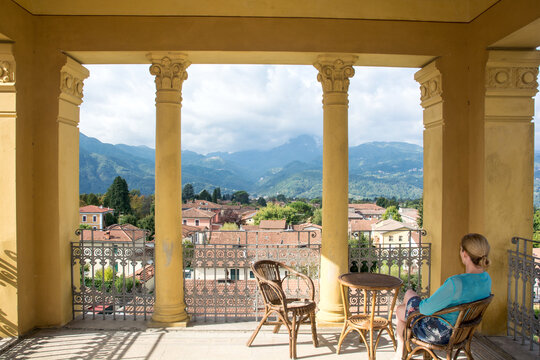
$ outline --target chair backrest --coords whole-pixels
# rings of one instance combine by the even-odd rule
[[[460,343],[468,339],[473,335],[476,328],[479,325],[488,306],[491,302],[494,296],[493,294],[488,297],[474,302],[462,304],[461,305],[446,309],[442,312],[446,313],[460,311],[449,342],[449,347]]]
[[[275,305],[283,303],[285,299],[284,293],[282,287],[282,281],[280,273],[280,267],[282,264],[278,262],[270,260],[261,260],[256,262],[251,266],[264,301],[267,304]]]

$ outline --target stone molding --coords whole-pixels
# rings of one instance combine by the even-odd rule
[[[415,80],[420,84],[421,102],[421,106],[425,109],[437,103],[442,102],[442,76],[436,65],[434,61],[420,70],[415,74]]]
[[[349,55],[340,57],[324,55],[318,57],[317,61],[314,65],[318,71],[317,80],[322,84],[323,94],[334,93],[334,92],[343,93],[347,95],[350,82],[349,78],[353,77],[355,73],[353,66],[358,57]]]
[[[540,64],[540,52],[536,51],[496,51],[494,50],[489,52],[489,56],[486,66],[486,75],[485,80],[486,92],[486,96],[515,96],[534,97],[538,90],[538,67]]]
[[[78,106],[82,103],[83,95],[83,82],[89,75],[89,71],[76,61],[68,57],[66,60],[66,64],[62,67],[60,74],[61,78],[60,83],[60,91],[61,89],[60,99],[67,101],[77,106]]]
[[[7,86],[13,86],[15,83],[15,77],[16,75],[15,68],[16,70],[15,61],[12,51],[12,44],[0,44],[0,86],[4,87]]]
[[[188,74],[186,70],[189,66],[191,64],[185,54],[166,53],[166,54],[151,53],[146,56],[152,63],[149,70],[151,74],[155,76],[156,91],[165,90],[175,90],[181,92],[183,82],[188,78]]]
[[[442,87],[442,75],[436,65],[436,62],[434,61],[415,73],[414,79],[420,84],[420,93],[421,105],[424,109],[423,116],[423,122],[425,129],[444,125],[443,110],[443,100],[442,96],[443,92]]]

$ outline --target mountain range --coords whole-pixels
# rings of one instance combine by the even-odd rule
[[[182,150],[182,176],[183,184],[191,183],[197,193],[206,188],[210,193],[216,187],[220,187],[222,194],[242,190],[246,191],[253,196],[261,196],[282,194],[288,196],[313,198],[321,195],[322,187],[322,145],[320,139],[305,135],[301,135],[280,146],[267,150],[242,151],[233,153],[217,152],[204,155],[188,150]],[[402,198],[418,198],[422,195],[423,161],[423,151],[421,146],[400,142],[370,142],[349,148],[349,191],[352,198],[373,198],[379,196]],[[144,146],[115,145],[103,143],[94,138],[88,137],[80,133],[80,193],[104,193],[117,175],[127,180],[130,189],[138,189],[144,194],[154,193],[154,149]]]

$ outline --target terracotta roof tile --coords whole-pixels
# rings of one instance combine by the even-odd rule
[[[88,205],[86,206],[80,207],[79,210],[80,213],[103,213],[110,212],[114,211],[114,209],[106,207],[97,206],[93,205]]]
[[[190,208],[190,209],[182,211],[182,217],[185,218],[211,218],[215,216],[215,213],[210,211],[203,210],[195,208]]]
[[[285,229],[286,227],[286,220],[261,220],[259,226],[260,229]]]

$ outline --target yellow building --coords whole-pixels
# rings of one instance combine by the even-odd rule
[[[70,242],[77,240],[73,232],[78,226],[78,121],[84,81],[90,75],[83,64],[147,63],[156,81],[156,299],[153,320],[163,326],[187,323],[182,277],[180,138],[181,90],[191,63],[294,64],[317,67],[323,102],[323,226],[319,323],[337,324],[343,321],[343,308],[336,277],[347,271],[348,157],[348,84],[356,66],[387,66],[420,68],[415,76],[424,113],[424,227],[432,244],[431,289],[436,289],[448,276],[462,271],[457,245],[463,233],[482,232],[491,240],[493,265],[490,271],[493,278],[506,278],[507,252],[511,236],[532,236],[533,162],[533,113],[540,53],[534,49],[540,45],[540,2],[536,0],[411,0],[407,1],[329,0],[220,1],[120,0],[116,1],[0,0],[0,187],[2,195],[0,249],[0,334],[7,335],[23,334],[35,327],[58,326],[71,320]],[[484,332],[499,334],[506,330],[506,284],[494,282],[495,299],[484,321]]]
[[[401,245],[406,246],[410,244],[417,244],[418,236],[413,236],[413,234],[417,229],[401,222],[391,219],[386,219],[378,222],[372,225],[372,237],[375,244],[395,246]]]
[[[114,209],[109,208],[101,206],[87,205],[79,208],[80,220],[80,225],[87,225],[94,229],[103,229],[105,226],[105,216],[107,213],[114,214]]]

